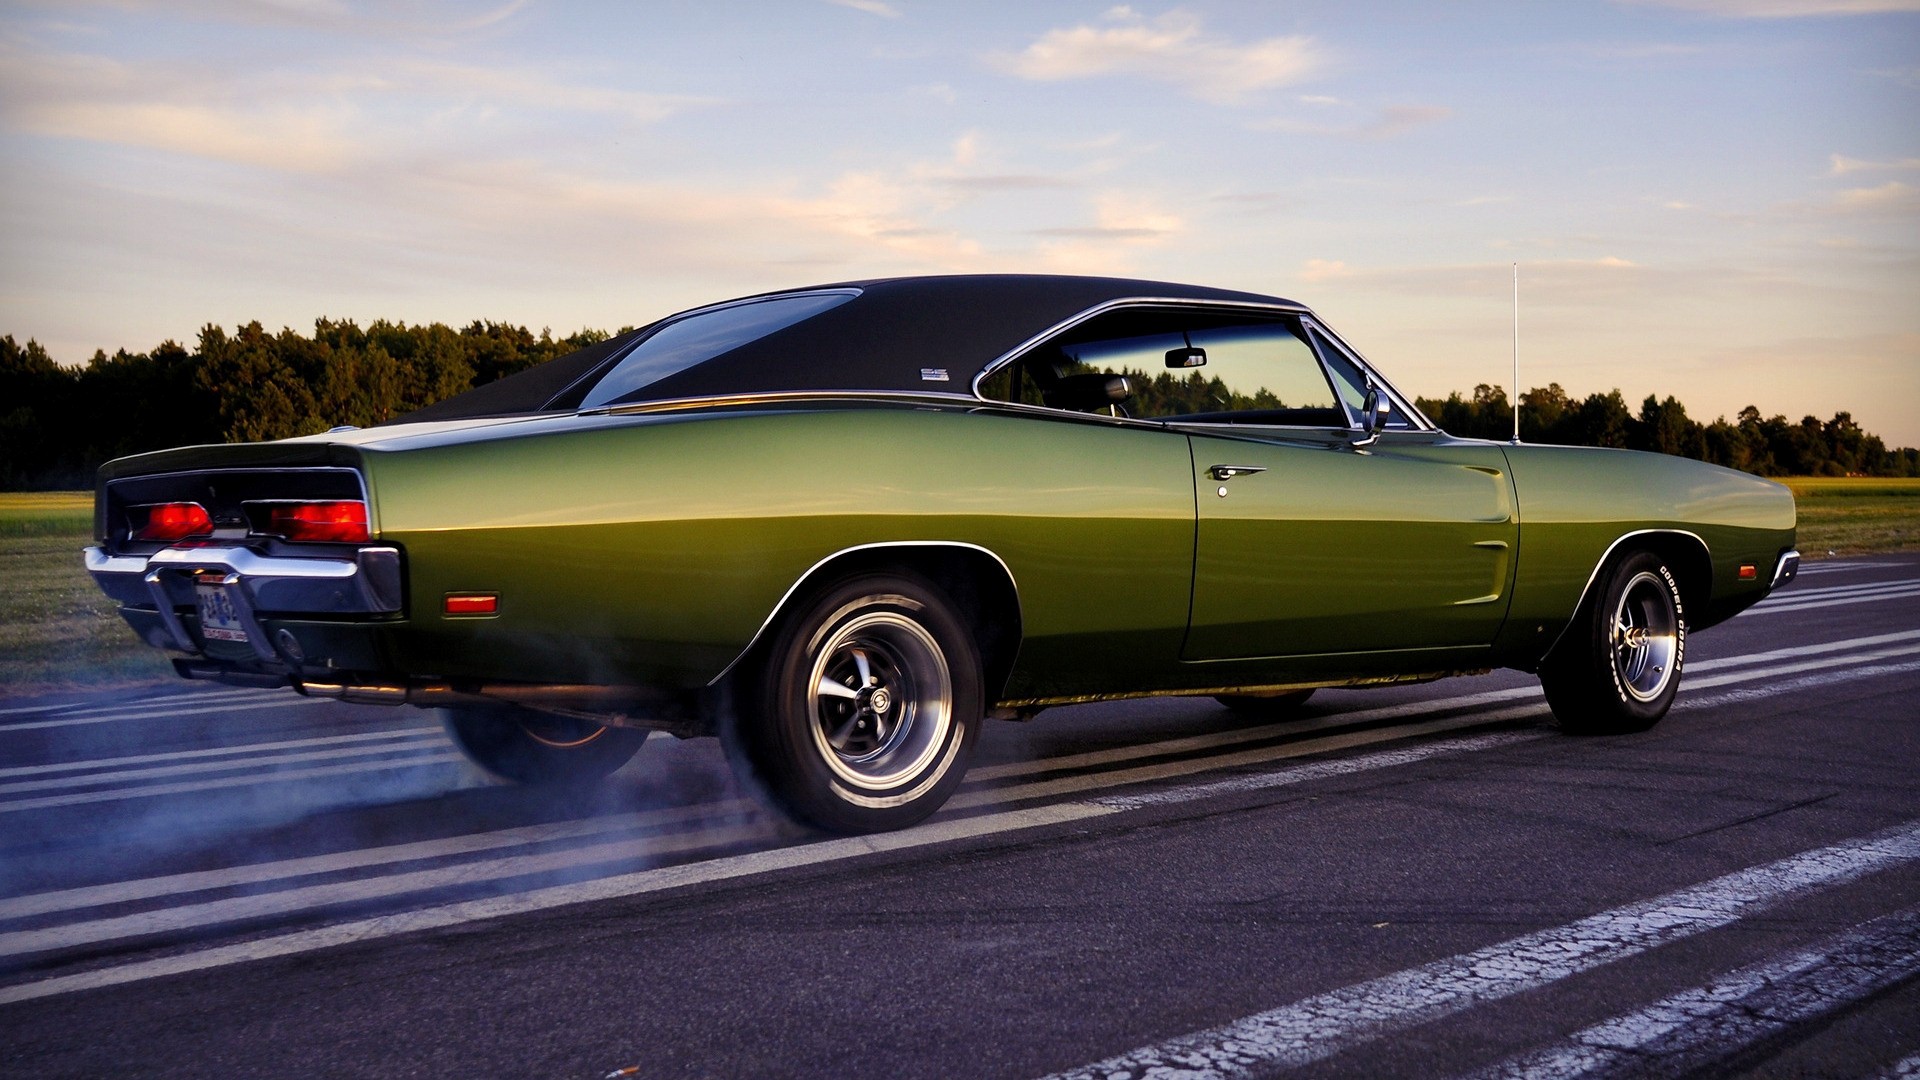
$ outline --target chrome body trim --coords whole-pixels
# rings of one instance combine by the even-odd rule
[[[1712,558],[1710,547],[1702,537],[1690,531],[1676,528],[1650,528],[1630,531],[1621,535],[1611,542],[1595,564],[1579,596],[1566,624],[1548,647],[1539,654],[1541,658],[1551,654],[1572,627],[1574,620],[1585,601],[1600,571],[1620,544],[1637,536],[1652,535],[1674,535],[1687,537],[1700,545],[1701,550],[1707,555],[1710,567]]]
[[[1016,604],[1020,593],[1017,580],[1003,559],[990,549],[969,542],[937,540],[913,540],[879,542],[856,545],[840,549],[818,560],[797,578],[776,603],[739,654],[708,683],[709,687],[717,686],[728,677],[776,621],[788,603],[808,580],[823,567],[845,555],[870,550],[911,547],[943,547],[964,549],[982,553],[993,559],[1001,568],[1014,588]]]
[[[1801,554],[1797,549],[1785,552],[1778,558],[1769,587],[1769,591],[1779,588],[1795,579],[1801,559]]]
[[[813,399],[828,400],[933,401],[941,404],[975,406],[980,401],[972,396],[952,392],[918,391],[826,390],[803,390],[799,391],[773,391],[679,398],[601,406],[579,410],[572,415],[586,416],[643,414],[704,407],[780,403]]]

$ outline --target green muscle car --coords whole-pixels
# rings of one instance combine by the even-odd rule
[[[1588,734],[1643,730],[1665,715],[1680,681],[1687,633],[1729,619],[1796,573],[1794,500],[1780,484],[1692,461],[1625,451],[1503,444],[1447,436],[1304,306],[1274,297],[1157,282],[1049,276],[949,276],[861,281],[747,297],[682,313],[377,427],[260,444],[191,447],[121,459],[101,469],[89,569],[146,642],[176,652],[180,675],[330,698],[442,708],[454,742],[493,774],[527,783],[589,782],[621,766],[652,730],[725,737],[732,758],[781,809],[811,826],[849,833],[906,827],[936,810],[960,782],[984,720],[1027,717],[1049,705],[1143,695],[1211,695],[1239,708],[1287,709],[1317,688],[1409,682],[1506,666],[1537,673],[1563,727]]]

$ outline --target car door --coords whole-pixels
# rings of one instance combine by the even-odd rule
[[[1446,649],[1490,645],[1504,618],[1518,529],[1512,487],[1503,453],[1493,444],[1460,442],[1405,420],[1366,446],[1345,423],[1352,379],[1365,377],[1348,357],[1336,356],[1348,370],[1333,372],[1321,365],[1301,324],[1270,323],[1253,332],[1192,334],[1230,402],[1284,402],[1285,409],[1245,408],[1176,422],[1189,433],[1196,483],[1196,555],[1192,607],[1183,660],[1212,660],[1394,650]]]

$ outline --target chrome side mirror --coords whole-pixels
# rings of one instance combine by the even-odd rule
[[[1370,385],[1366,392],[1360,418],[1362,437],[1354,440],[1353,446],[1369,445],[1378,439],[1380,430],[1385,426],[1391,414],[1391,402],[1383,395],[1378,387]]]

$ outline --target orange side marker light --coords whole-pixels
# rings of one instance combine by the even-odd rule
[[[1757,578],[1757,566],[1753,564],[1743,564],[1739,566],[1738,575],[1740,580],[1753,580]]]

